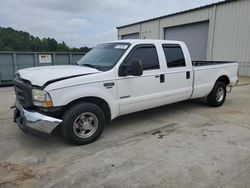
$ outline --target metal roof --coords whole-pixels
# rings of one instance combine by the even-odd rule
[[[240,1],[238,0],[224,0],[226,1],[221,1],[216,3],[210,4],[203,6],[202,6],[195,8],[182,11],[166,15],[150,19],[137,22],[130,24],[125,25],[117,27],[116,28],[118,29],[130,26],[136,25],[138,24],[147,22],[152,21],[159,19],[173,16],[182,14],[187,13],[189,12],[198,10],[208,8],[216,5],[220,5],[230,3],[236,1]]]

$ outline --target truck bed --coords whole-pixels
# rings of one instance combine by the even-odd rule
[[[220,76],[227,75],[227,77],[229,81],[229,86],[234,86],[237,82],[238,78],[237,74],[238,70],[238,64],[237,62],[229,61],[192,61],[194,73],[193,90],[194,88],[192,98],[197,98],[201,97],[206,96],[210,93],[213,88],[216,81]]]
[[[192,65],[196,67],[199,66],[216,65],[224,64],[233,63],[238,63],[235,61],[192,61]]]

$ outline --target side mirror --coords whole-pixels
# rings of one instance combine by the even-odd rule
[[[119,70],[119,76],[126,76],[130,75],[135,76],[141,76],[143,74],[143,70],[142,61],[138,59],[133,59],[126,64],[123,63],[120,67]]]
[[[138,59],[133,59],[131,62],[131,75],[136,76],[141,76],[143,74],[143,70],[142,61]]]

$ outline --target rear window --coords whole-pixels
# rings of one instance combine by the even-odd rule
[[[163,45],[163,48],[168,68],[185,67],[186,65],[184,55],[180,45],[174,44],[169,44],[167,45]]]

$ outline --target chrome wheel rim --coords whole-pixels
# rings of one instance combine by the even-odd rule
[[[73,130],[76,135],[81,138],[86,138],[90,137],[96,132],[98,125],[98,120],[96,116],[92,113],[88,112],[87,112],[80,114],[75,120],[73,126]]]
[[[217,101],[220,102],[223,100],[225,93],[224,89],[221,87],[219,87],[217,91],[216,98]]]

